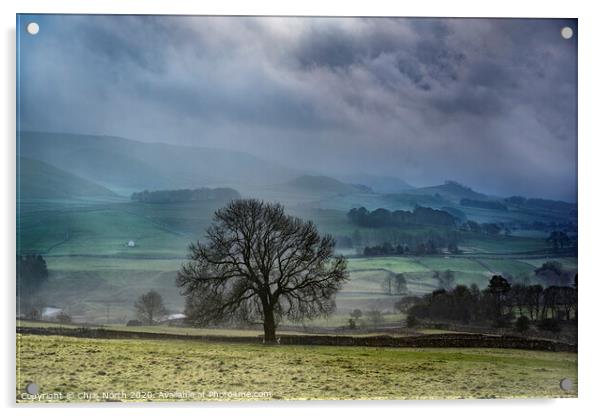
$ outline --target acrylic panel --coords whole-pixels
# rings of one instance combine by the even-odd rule
[[[16,401],[20,403],[305,400],[366,400],[577,397],[577,19],[553,19],[170,16],[23,14],[17,16],[17,311]]]

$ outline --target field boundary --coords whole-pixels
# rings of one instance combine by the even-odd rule
[[[281,345],[347,346],[352,347],[433,348],[495,348],[532,350],[562,352],[577,352],[577,345],[548,340],[523,338],[515,336],[499,335],[471,334],[464,333],[460,334],[433,334],[402,337],[381,336],[364,337],[321,335],[282,335],[278,338]],[[85,338],[114,339],[132,339],[189,340],[211,342],[263,344],[263,336],[236,336],[171,334],[147,332],[124,331],[99,328],[63,328],[17,327],[17,333],[33,335],[49,335]]]

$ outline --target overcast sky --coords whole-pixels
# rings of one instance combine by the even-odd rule
[[[328,174],[364,173],[396,176],[416,185],[432,185],[451,178],[485,192],[502,195],[519,194],[569,200],[576,199],[576,81],[577,39],[564,40],[559,33],[565,25],[577,30],[577,20],[527,20],[378,18],[283,18],[63,16],[23,16],[23,26],[33,19],[41,24],[37,36],[21,34],[19,79],[22,129],[113,135],[138,140],[237,149],[303,169]]]

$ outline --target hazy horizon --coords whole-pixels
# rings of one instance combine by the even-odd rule
[[[485,194],[490,196],[503,198],[513,196],[522,196],[528,198],[544,198],[538,195],[526,194],[496,194],[488,192],[488,190],[479,188],[474,186],[470,183],[457,181],[453,177],[445,178],[438,182],[426,183],[410,183],[402,177],[391,175],[380,175],[362,171],[350,172],[334,172],[328,173],[312,170],[303,171],[298,169],[299,176],[322,176],[331,177],[344,183],[364,185],[369,186],[360,179],[391,178],[404,182],[411,187],[417,189],[443,185],[448,182],[455,182],[468,187],[477,192]],[[239,150],[218,147],[200,146],[194,144],[180,144],[156,141],[157,142],[146,142],[118,136],[110,135],[97,135],[86,133],[64,132],[51,132],[22,130],[21,133],[35,133],[80,136],[115,138],[145,144],[153,144],[179,146],[184,146],[184,147],[213,149],[237,152],[250,155],[264,161],[282,165],[279,160],[271,159],[265,155],[261,155]],[[557,199],[555,200],[573,203],[577,203],[577,200]],[[283,184],[289,181],[283,180]],[[405,191],[399,191],[400,194]]]
[[[20,129],[25,130],[113,136],[139,141],[236,150],[306,172],[339,177],[358,173],[399,178],[415,186],[431,186],[452,179],[483,193],[502,196],[519,195],[577,201],[576,71],[577,39],[564,40],[559,34],[563,25],[577,29],[577,20],[535,19],[320,18],[244,18],[238,17],[21,15],[22,24],[35,19],[40,25],[40,34],[31,37],[19,31]]]

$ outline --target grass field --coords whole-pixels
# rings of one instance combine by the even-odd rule
[[[124,323],[134,318],[133,302],[141,294],[152,289],[159,290],[170,313],[182,312],[184,305],[184,300],[175,284],[176,274],[184,259],[162,259],[74,256],[58,256],[48,255],[46,259],[50,273],[50,279],[40,292],[39,302],[45,305],[52,305],[63,308],[78,322],[105,323]],[[409,291],[414,294],[428,293],[438,288],[438,282],[433,277],[434,271],[453,270],[457,284],[469,285],[474,283],[484,289],[493,273],[508,273],[514,276],[532,275],[534,269],[549,259],[492,258],[463,258],[439,256],[419,257],[381,257],[349,259],[350,280],[337,295],[337,315],[310,323],[314,325],[338,326],[345,325],[351,310],[358,308],[365,312],[372,309],[394,313],[394,304],[400,296],[386,294],[382,285],[386,278],[396,273],[404,273]],[[570,270],[577,267],[575,258],[558,259]],[[401,317],[390,316],[399,321]]]
[[[188,243],[203,236],[205,228],[210,224],[214,211],[222,206],[224,202],[210,201],[186,202],[171,204],[144,204],[109,199],[105,201],[83,200],[71,201],[49,200],[41,202],[21,201],[18,213],[19,251],[41,253],[49,255],[104,255],[134,257],[149,256],[163,258],[184,257]],[[464,233],[463,249],[480,253],[505,253],[548,249],[544,238],[500,236],[491,236],[482,234]],[[346,219],[346,210],[290,207],[286,209],[289,214],[314,221],[321,232],[336,235],[351,235],[357,228]],[[387,236],[389,229],[364,229],[358,228],[366,240],[380,241]],[[421,234],[428,231],[447,232],[452,229],[445,227],[408,226],[402,231],[407,234]],[[135,248],[125,246],[129,240],[136,240]]]
[[[341,347],[278,346],[250,345],[167,340],[163,341],[77,339],[69,337],[17,335],[17,347],[19,362],[17,377],[17,400],[23,402],[32,401],[21,395],[28,381],[38,384],[41,394],[61,393],[49,401],[89,401],[82,394],[87,392],[92,401],[103,401],[103,393],[120,393],[111,397],[123,401],[152,401],[173,400],[176,393],[195,392],[195,397],[187,396],[184,400],[237,400],[236,396],[246,392],[260,396],[245,399],[273,399],[294,400],[317,399],[428,399],[461,398],[576,397],[576,391],[564,392],[559,387],[560,379],[567,377],[577,381],[577,354],[491,349],[408,349]],[[221,392],[222,396],[212,397],[212,392]]]
[[[169,204],[136,204],[124,198],[80,198],[71,200],[49,200],[20,201],[18,222],[18,248],[21,253],[41,253],[47,261],[50,279],[38,292],[36,303],[41,306],[55,306],[63,309],[78,322],[122,324],[134,318],[133,303],[138,296],[152,289],[160,292],[170,313],[181,313],[184,307],[184,300],[175,284],[176,275],[187,254],[187,244],[202,237],[214,211],[224,202],[210,201]],[[426,294],[438,288],[438,282],[432,277],[435,271],[453,270],[457,284],[486,286],[492,274],[497,273],[519,277],[532,275],[534,269],[548,259],[510,253],[536,252],[547,248],[544,238],[500,236],[465,233],[461,247],[466,253],[464,257],[446,256],[349,258],[350,280],[337,295],[337,314],[327,319],[320,319],[307,324],[315,326],[345,326],[352,309],[370,310],[375,309],[389,314],[385,316],[387,322],[398,322],[404,318],[394,312],[394,303],[399,298],[385,293],[382,282],[393,274],[404,272],[410,294]],[[289,213],[314,221],[321,232],[350,236],[357,228],[347,220],[344,209],[323,208],[320,201],[313,205],[296,205],[286,209]],[[365,238],[376,241],[386,235],[388,229],[359,229]],[[403,233],[422,233],[434,229],[415,226],[404,228]],[[577,269],[576,258],[561,258],[566,268]],[[370,199],[375,195],[355,195],[363,203],[363,197]],[[135,247],[127,247],[128,240],[135,240]]]

